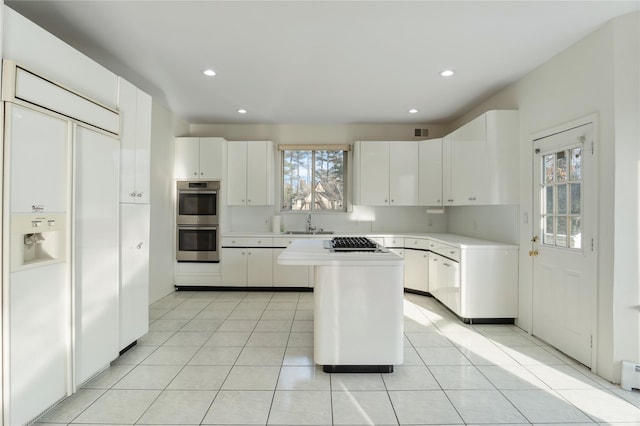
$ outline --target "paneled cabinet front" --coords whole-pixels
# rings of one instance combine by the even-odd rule
[[[419,157],[419,143],[409,141],[397,141],[393,142],[381,141],[360,141],[355,143],[356,167],[356,202],[361,205],[380,206],[405,206],[418,205]]]
[[[429,252],[424,250],[405,248],[404,253],[405,264],[404,269],[405,276],[404,283],[404,288],[424,292],[429,292],[429,263],[428,256]]]
[[[501,110],[486,112],[443,138],[442,153],[443,158],[442,171],[443,204],[453,206],[515,204],[519,203],[518,184],[518,154],[519,150],[518,111]]]
[[[223,178],[223,166],[224,146],[225,140],[217,137],[181,137],[175,139],[175,169],[174,174],[176,179],[219,179]]]
[[[269,287],[273,286],[273,251],[271,238],[230,238],[226,237],[222,239],[221,260],[220,259],[222,279],[221,284],[224,286],[232,286],[247,287],[245,286]]]
[[[430,139],[430,140],[419,141],[419,204],[429,206],[443,206],[443,164],[442,147],[443,143],[442,139]]]
[[[127,203],[146,204],[150,202],[149,182],[150,172],[151,115],[152,109],[152,98],[122,78],[118,79],[119,89],[118,100],[121,122],[121,140],[120,189],[120,202]]]
[[[227,204],[239,206],[266,205],[273,205],[273,164],[274,160],[273,145],[272,141],[229,141],[227,147]]]
[[[150,204],[141,205],[121,204],[120,209],[120,271],[119,314],[120,320],[119,349],[122,350],[148,332],[149,280],[149,230]]]

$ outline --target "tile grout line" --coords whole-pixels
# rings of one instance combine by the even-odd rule
[[[159,393],[153,401],[148,406],[136,420],[133,425],[139,424],[139,422],[144,416],[158,400],[167,389],[170,385],[175,379],[184,369],[197,353],[197,349],[192,356],[187,360],[169,382],[165,386]],[[198,315],[197,313],[192,319],[188,321],[182,326],[168,339],[161,345],[157,347],[159,348],[161,347],[174,336],[183,328],[194,318]],[[198,313],[202,312],[202,311],[216,299],[214,298],[213,300],[198,311]],[[180,304],[176,306],[173,310],[194,296],[192,295]],[[199,347],[202,348],[205,342]],[[144,360],[142,360],[139,365],[141,365]]]

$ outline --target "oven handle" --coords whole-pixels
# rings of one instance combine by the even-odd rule
[[[180,230],[184,229],[193,230],[217,230],[219,226],[211,226],[191,225],[177,225],[177,229]]]
[[[181,194],[213,194],[215,195],[219,192],[216,190],[185,190],[179,189],[178,192],[179,196]]]

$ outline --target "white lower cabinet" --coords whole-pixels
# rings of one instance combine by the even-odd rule
[[[471,316],[471,311],[462,313],[461,308],[461,298],[460,265],[458,262],[447,258],[443,258],[439,265],[440,269],[438,275],[442,282],[442,286],[444,290],[445,299],[445,303],[452,311],[458,315],[466,318]]]
[[[125,348],[148,332],[149,280],[149,234],[150,204],[120,204],[120,261],[121,269],[120,273],[119,312],[120,321],[119,334],[120,350]]]
[[[247,286],[247,272],[246,249],[236,248],[221,248],[221,271],[222,279],[221,284],[225,286]]]
[[[405,264],[404,267],[404,288],[424,292],[429,292],[429,266],[428,251],[405,248],[404,253]]]
[[[433,246],[429,255],[428,278],[428,290],[432,295],[464,320],[485,319],[512,319],[517,317],[518,249],[512,246],[496,247],[461,248],[432,242]]]
[[[457,262],[448,258],[432,252],[429,255],[429,280],[428,278],[429,291],[432,295],[459,316],[463,316],[460,310],[461,305],[460,300],[461,295],[460,290],[460,281],[459,276],[460,264]]]
[[[273,259],[272,238],[222,238],[221,261],[220,259],[222,277],[221,284],[224,286],[233,286],[244,287],[248,286],[265,287],[269,287],[273,286]]]
[[[310,281],[309,277],[311,268],[308,266],[287,266],[278,264],[278,256],[295,240],[290,238],[279,238],[277,237],[273,239],[274,243],[273,256],[273,285],[276,287],[310,287]]]

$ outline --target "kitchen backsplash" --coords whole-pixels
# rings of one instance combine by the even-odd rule
[[[322,212],[312,213],[312,226],[326,230],[341,232],[364,233],[403,232],[431,232],[435,233],[448,232],[447,214],[426,214],[426,207],[383,207],[353,206],[353,211],[345,213],[336,213]],[[308,213],[286,213],[276,212],[273,206],[263,206],[241,207],[233,206],[224,208],[222,221],[223,225],[223,232],[272,232],[271,222],[274,215],[280,215],[282,226],[285,230],[305,230]]]

